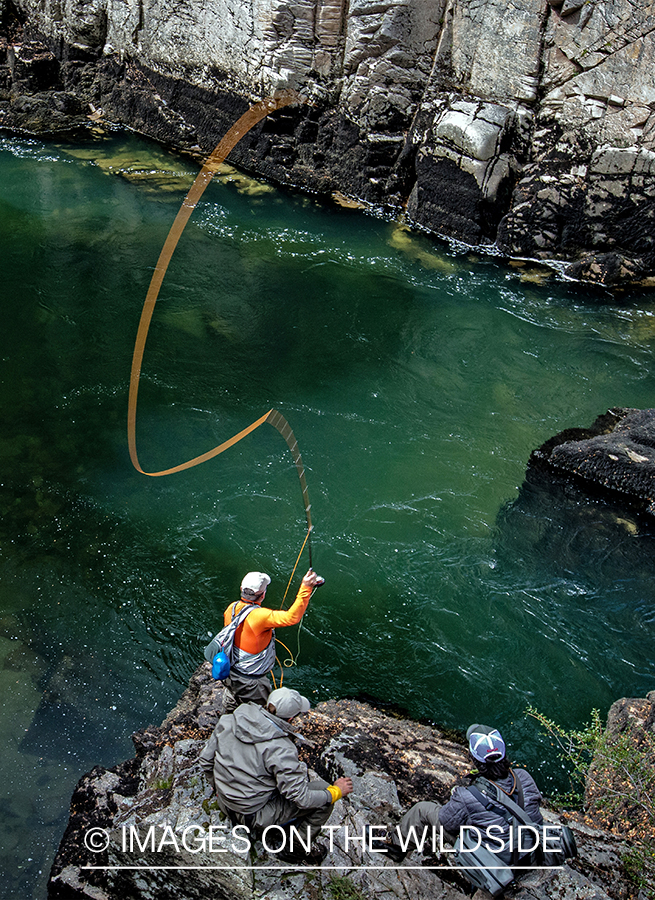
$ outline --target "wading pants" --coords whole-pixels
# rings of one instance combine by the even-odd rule
[[[294,825],[303,842],[307,843],[307,831],[309,827],[309,837],[312,842],[320,835],[322,826],[328,821],[334,804],[328,803],[323,807],[301,809],[293,802],[276,793],[263,807],[254,814],[246,816],[240,813],[231,812],[224,804],[220,795],[217,797],[219,806],[229,817],[234,824],[245,824],[251,831],[256,830],[260,834],[270,826]],[[274,827],[267,836],[267,844],[271,847],[279,844],[280,832]],[[309,783],[312,790],[327,789],[328,785],[325,781],[318,779]],[[294,837],[294,848],[288,848],[289,839],[287,837],[287,849],[300,849],[298,839]]]
[[[304,841],[307,841],[307,826],[312,842],[321,834],[321,826],[325,824],[329,818],[334,804],[328,802],[325,806],[308,809],[301,809],[293,802],[288,800],[277,794],[270,799],[255,815],[255,826],[262,830],[271,825],[283,825],[291,821]],[[328,785],[325,781],[318,779],[310,783],[310,788],[317,790],[322,788],[326,790]]]
[[[437,842],[439,838],[439,812],[442,804],[429,801],[423,801],[415,804],[402,818],[398,826],[404,842],[411,833],[411,828],[415,828],[413,834],[417,837],[420,845],[424,830],[427,825],[427,831],[424,846],[426,852],[431,848],[432,836],[432,828],[436,828]],[[444,830],[443,834],[444,840],[454,843],[456,837]],[[407,847],[408,852],[419,848],[413,840]],[[399,844],[397,832],[393,837],[393,843]]]
[[[223,713],[232,713],[241,703],[254,702],[262,706],[266,706],[268,697],[272,690],[271,682],[267,675],[257,676],[246,676],[232,672],[223,682],[225,689],[223,699]]]

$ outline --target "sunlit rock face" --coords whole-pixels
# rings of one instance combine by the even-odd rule
[[[249,144],[238,149],[236,160],[268,178],[329,194],[337,190],[370,203],[407,211],[410,221],[427,229],[471,244],[494,244],[507,255],[565,262],[568,276],[609,284],[655,277],[655,85],[653,81],[655,6],[634,0],[519,0],[509,5],[501,0],[357,0],[349,5],[342,0],[260,0],[142,4],[142,0],[17,0],[30,38],[41,35],[43,53],[50,52],[61,68],[48,89],[69,92],[92,105],[91,114],[130,125],[180,149],[205,154],[248,102],[290,86],[310,101],[267,122]],[[0,87],[0,125],[20,127],[26,114],[16,100],[39,81],[23,46],[6,56]],[[32,129],[47,129],[45,113]]]
[[[466,747],[434,728],[353,700],[326,701],[296,721],[306,741],[301,747],[301,755],[311,771],[331,782],[345,774],[353,779],[353,793],[336,803],[321,841],[329,851],[322,869],[298,867],[279,871],[280,859],[267,849],[266,836],[252,837],[250,849],[234,835],[198,765],[198,756],[220,715],[223,687],[211,678],[209,664],[203,663],[190,679],[189,687],[159,727],[150,726],[133,736],[137,756],[111,769],[96,767],[81,779],[72,798],[70,819],[52,868],[48,889],[49,899],[148,900],[165,896],[188,900],[215,897],[225,900],[313,900],[321,896],[335,896],[339,885],[347,896],[370,900],[385,895],[423,899],[464,900],[472,894],[461,872],[452,870],[451,856],[430,838],[421,851],[412,851],[400,867],[363,847],[362,835],[367,824],[377,826],[376,834],[393,833],[403,811],[420,800],[446,801],[454,784],[471,769]],[[528,871],[511,890],[513,900],[604,900],[627,895],[629,888],[619,857],[626,847],[621,838],[586,825],[581,817],[568,817],[579,849],[578,858],[559,869]],[[546,822],[561,821],[553,811],[544,808]],[[214,843],[203,839],[213,827]]]

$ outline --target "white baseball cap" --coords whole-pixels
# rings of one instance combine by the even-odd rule
[[[260,572],[249,572],[243,579],[241,583],[241,596],[256,596],[264,592],[271,582],[271,578],[267,574]]]
[[[290,719],[302,712],[307,712],[311,707],[309,700],[297,691],[289,688],[282,687],[274,690],[269,694],[268,703],[273,705],[276,711],[275,714],[282,719]]]
[[[476,724],[469,727],[467,731],[467,738],[469,742],[469,750],[474,759],[482,763],[486,762],[499,761],[505,757],[506,749],[504,741],[501,735],[497,729],[484,725]]]

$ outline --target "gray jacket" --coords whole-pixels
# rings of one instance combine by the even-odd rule
[[[285,729],[286,723],[253,703],[244,703],[231,714],[222,715],[200,756],[201,767],[213,784],[219,799],[227,809],[246,815],[257,813],[277,792],[302,809],[311,809],[325,806],[332,802],[328,790],[310,788],[306,765],[299,760],[297,749],[292,737]]]
[[[466,825],[474,826],[486,833],[486,829],[492,825],[501,827],[502,831],[496,833],[505,843],[509,836],[509,827],[499,814],[484,807],[466,787],[458,786],[453,789],[450,800],[439,809],[439,823],[447,832],[457,835],[461,826]],[[542,797],[532,776],[522,768],[512,770],[521,784],[523,791],[523,809],[536,825],[541,825],[543,821],[539,806]],[[507,777],[494,782],[508,794],[512,789],[514,782],[511,772]],[[518,803],[517,792],[512,795],[513,800]]]

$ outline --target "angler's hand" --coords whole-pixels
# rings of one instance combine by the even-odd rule
[[[337,786],[341,791],[343,796],[345,796],[353,791],[353,783],[350,777],[341,777],[334,782],[335,786]]]
[[[310,586],[313,588],[320,586],[324,583],[325,579],[315,573],[313,569],[309,569],[303,578],[302,584]]]

